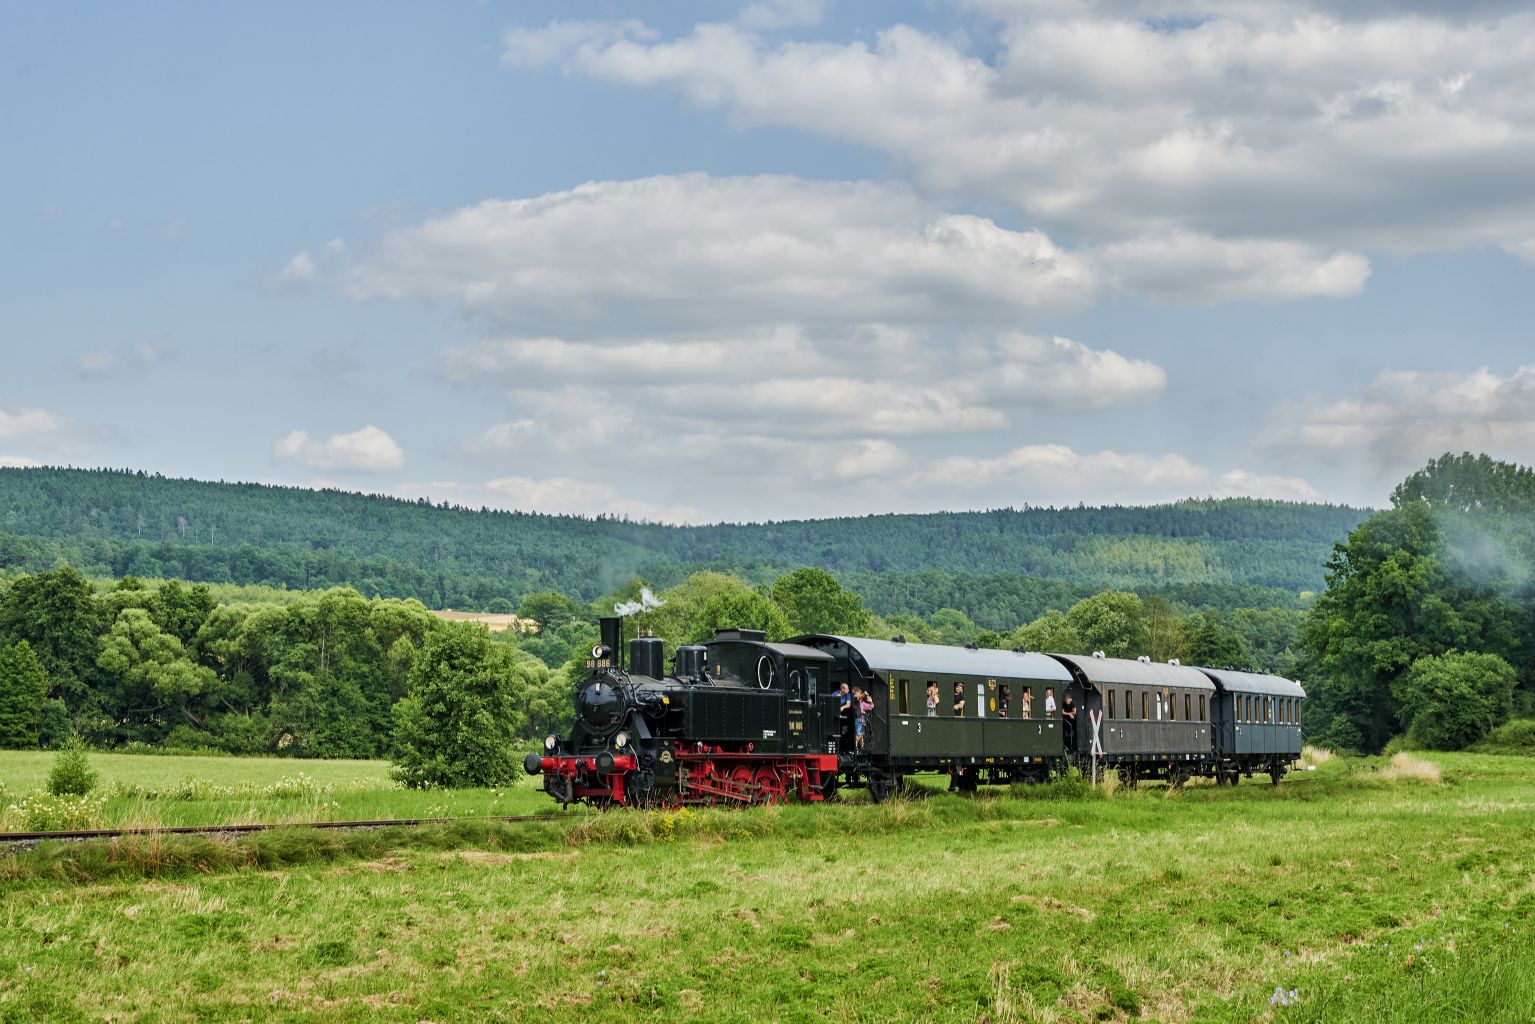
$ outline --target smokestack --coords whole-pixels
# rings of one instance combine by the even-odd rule
[[[620,616],[599,618],[600,636],[602,645],[608,649],[612,664],[616,668],[623,668],[623,620]]]

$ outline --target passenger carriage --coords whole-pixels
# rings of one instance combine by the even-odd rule
[[[954,771],[961,789],[979,784],[1042,779],[1063,761],[1060,718],[1046,716],[1046,689],[1053,688],[1058,702],[1072,679],[1059,662],[1040,654],[827,635],[797,637],[793,643],[822,651],[832,657],[832,671],[819,697],[822,720],[835,721],[838,686],[844,682],[871,690],[876,695],[861,755],[872,796],[881,800],[908,773],[928,771]],[[926,695],[930,683],[937,684],[938,704],[936,716],[927,716]],[[962,709],[956,713],[955,683],[963,693]]]
[[[1275,675],[1209,668],[1200,670],[1216,685],[1213,721],[1216,780],[1220,784],[1235,784],[1241,776],[1266,771],[1276,784],[1291,764],[1300,757],[1302,746],[1302,707],[1306,694],[1300,683]]]
[[[1176,786],[1197,774],[1208,774],[1213,767],[1211,708],[1217,687],[1202,671],[1177,664],[1090,656],[1051,655],[1071,673],[1071,692],[1079,710],[1075,740],[1068,753],[1083,765],[1095,760],[1105,769],[1117,771],[1125,784],[1133,786],[1138,780],[1161,778]]]

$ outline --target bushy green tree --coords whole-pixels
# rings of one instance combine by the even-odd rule
[[[1068,654],[1090,653],[1081,638],[1064,613],[1052,608],[1037,619],[1014,630],[1008,637],[1008,647],[1029,651]]]
[[[98,774],[91,766],[83,744],[77,737],[71,737],[57,754],[46,781],[46,787],[49,793],[55,796],[85,796],[94,790],[98,781]]]
[[[1258,669],[1252,650],[1241,633],[1229,627],[1223,617],[1213,613],[1206,613],[1192,618],[1184,662],[1188,664],[1220,669],[1233,669],[1243,671],[1253,671]]]
[[[1309,707],[1320,738],[1339,745],[1372,752],[1380,749],[1398,726],[1399,710],[1396,683],[1419,658],[1459,650],[1497,649],[1508,625],[1487,596],[1457,585],[1442,562],[1443,540],[1431,506],[1419,501],[1373,515],[1337,547],[1328,565],[1328,583],[1307,621],[1304,634],[1309,656],[1318,671]]]
[[[767,594],[784,612],[792,635],[818,633],[852,636],[864,636],[870,626],[871,616],[860,597],[842,586],[835,576],[821,569],[807,567],[785,574],[774,581]]]
[[[541,633],[556,630],[568,622],[583,616],[585,611],[580,603],[562,594],[545,591],[526,596],[517,608],[516,615],[520,618],[533,620]]]
[[[1133,658],[1148,653],[1147,637],[1142,600],[1137,594],[1120,591],[1102,591],[1073,605],[1067,612],[1067,621],[1088,652],[1103,650],[1108,657]]]
[[[18,578],[12,583],[0,605],[0,642],[26,641],[45,666],[53,690],[74,704],[83,703],[89,682],[94,678],[97,641],[106,621],[90,583],[77,571],[67,566],[48,572]]]
[[[47,699],[47,675],[42,663],[25,640],[0,648],[0,749],[36,749],[41,742],[44,719],[44,706]]]
[[[514,781],[521,769],[514,755],[516,741],[526,730],[529,663],[517,659],[514,647],[493,643],[484,628],[457,625],[443,628],[427,638],[410,671],[408,695],[394,707],[396,754],[392,777],[412,788],[495,786]]]
[[[1419,658],[1393,686],[1410,742],[1430,749],[1459,750],[1476,742],[1509,718],[1516,679],[1514,669],[1498,655],[1469,652],[1453,652]]]
[[[782,609],[767,596],[752,590],[715,594],[701,606],[690,623],[688,637],[693,643],[712,639],[718,630],[738,628],[762,630],[769,641],[779,641],[795,635]]]
[[[212,670],[191,661],[181,641],[160,629],[145,609],[127,608],[121,612],[109,633],[103,638],[97,664],[114,691],[121,721],[153,719],[163,724],[163,711],[184,715],[191,724],[199,724],[191,707],[197,697],[216,685],[216,676]],[[159,739],[158,734],[141,738]]]

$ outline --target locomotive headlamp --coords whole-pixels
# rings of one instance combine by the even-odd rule
[[[552,734],[545,737],[544,744],[546,750],[551,752],[554,751],[558,744],[558,737]]]
[[[627,745],[629,739],[626,732],[620,731],[614,736],[614,746],[621,749]]]

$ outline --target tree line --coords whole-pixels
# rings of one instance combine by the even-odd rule
[[[1474,742],[1512,715],[1535,712],[1535,472],[1482,456],[1444,456],[1402,482],[1387,508],[1353,527],[1325,564],[1325,589],[1312,605],[1302,598],[1246,607],[1211,607],[1150,592],[1049,583],[1032,589],[1001,572],[969,578],[986,584],[974,605],[943,571],[917,576],[904,602],[887,599],[879,614],[862,591],[890,583],[888,575],[852,574],[844,578],[807,566],[760,580],[732,572],[699,570],[669,584],[637,574],[591,601],[578,592],[538,590],[502,607],[536,623],[536,632],[489,635],[477,625],[443,622],[417,600],[363,595],[350,587],[295,593],[126,576],[103,586],[70,567],[0,577],[0,746],[53,745],[74,734],[97,746],[147,744],[314,757],[394,757],[421,766],[419,778],[450,781],[432,737],[458,736],[501,749],[567,725],[571,690],[596,635],[595,619],[621,603],[636,606],[628,627],[663,637],[669,650],[727,627],[762,628],[772,640],[817,632],[904,637],[912,641],[1131,657],[1269,672],[1299,679],[1309,687],[1307,734],[1344,749],[1374,752],[1400,733],[1419,746],[1456,747]],[[1037,615],[1008,617],[1010,607],[1027,607]]]
[[[211,583],[257,584],[306,590],[348,585],[366,596],[416,598],[429,606],[491,609],[546,590],[592,601],[638,576],[667,587],[700,570],[723,571],[763,585],[797,566],[821,567],[866,590],[870,606],[882,612],[927,614],[953,601],[920,608],[899,597],[903,575],[908,596],[930,591],[928,574],[945,574],[949,590],[986,589],[989,609],[974,601],[971,615],[1001,629],[1040,610],[994,584],[1001,578],[1065,581],[1080,587],[1073,600],[1098,589],[1261,588],[1290,596],[1321,587],[1320,567],[1332,542],[1364,518],[1358,509],[1251,500],[1189,501],[1154,507],[1013,508],[982,512],[868,516],[827,520],[681,527],[604,517],[594,519],[477,509],[328,490],[169,479],[137,471],[0,468],[0,571],[39,573],[65,561],[92,577],[174,578]]]

